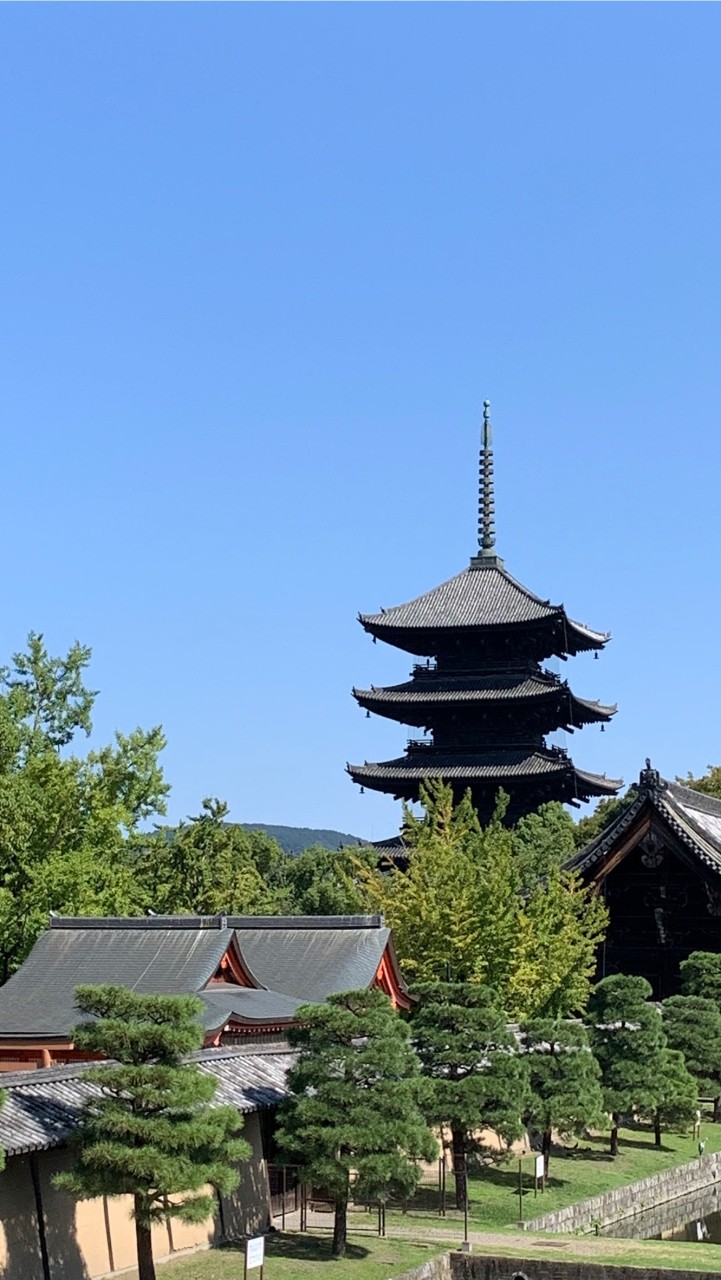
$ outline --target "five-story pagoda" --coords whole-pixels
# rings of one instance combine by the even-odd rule
[[[375,638],[427,660],[414,666],[410,680],[400,685],[352,692],[363,709],[430,732],[431,737],[409,741],[404,755],[391,761],[346,766],[355,783],[409,801],[417,800],[422,782],[437,777],[450,784],[458,801],[468,787],[482,823],[489,821],[501,787],[511,797],[506,818],[511,823],[551,799],[572,804],[615,794],[621,783],[577,769],[564,749],[546,746],[546,735],[561,728],[571,731],[589,723],[606,723],[617,708],[575,697],[566,682],[540,666],[545,659],[602,649],[610,638],[570,619],[563,608],[542,600],[510,576],[495,549],[493,467],[489,402],[485,401],[480,465],[478,551],[464,571],[413,601],[372,615],[358,615],[363,628]]]

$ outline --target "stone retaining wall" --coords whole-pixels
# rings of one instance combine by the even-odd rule
[[[456,1253],[451,1255],[451,1280],[700,1280],[701,1272],[650,1268],[629,1267],[556,1259],[529,1260],[520,1258],[467,1255]]]
[[[451,1255],[447,1253],[441,1256],[431,1259],[415,1268],[400,1275],[393,1280],[452,1280],[451,1261]]]
[[[555,1211],[542,1215],[524,1224],[524,1230],[573,1233],[591,1231],[603,1227],[664,1203],[698,1191],[715,1183],[721,1176],[721,1153],[710,1153],[685,1164]]]

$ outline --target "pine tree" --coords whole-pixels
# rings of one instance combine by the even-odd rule
[[[655,1107],[660,1096],[655,1077],[661,1069],[660,1055],[665,1043],[660,1014],[647,1002],[652,993],[651,985],[642,976],[617,974],[603,979],[592,991],[586,1016],[592,1048],[601,1068],[605,1109],[612,1114],[611,1142],[611,1156],[617,1156],[619,1147],[618,1134],[621,1113],[638,1108],[648,1113]]]
[[[699,1093],[714,1095],[714,1118],[718,1119],[721,1108],[721,1011],[715,1000],[693,995],[669,997],[662,1005],[663,1024],[669,1048],[682,1051],[687,1068],[696,1080]]]
[[[654,1128],[655,1146],[662,1147],[662,1129],[686,1130],[695,1118],[698,1102],[697,1082],[687,1069],[682,1052],[664,1047],[654,1060],[654,1088],[656,1095],[655,1104],[649,1114]],[[641,1115],[646,1116],[646,1111],[642,1106]]]
[[[522,1046],[527,1056],[530,1099],[525,1118],[528,1126],[541,1131],[545,1170],[548,1174],[553,1129],[565,1136],[579,1136],[589,1125],[600,1123],[603,1113],[603,1098],[600,1067],[589,1046],[588,1034],[582,1025],[558,1019],[535,1019],[522,1026]]]
[[[352,1194],[361,1199],[386,1199],[392,1194],[410,1195],[419,1179],[418,1161],[433,1159],[437,1148],[420,1108],[422,1081],[406,1024],[397,1016],[384,993],[373,989],[331,995],[325,1005],[305,1005],[298,1010],[299,1026],[290,1029],[289,1038],[299,1055],[287,1078],[288,1096],[280,1106],[277,1139],[286,1160],[301,1167],[304,1179],[324,1188],[336,1205],[332,1249],[335,1257],[345,1256],[347,1236],[347,1209]]]
[[[682,990],[684,995],[701,997],[713,1001],[721,1007],[721,954],[697,951],[693,953],[679,965],[682,981]]]
[[[420,999],[412,1020],[412,1034],[423,1072],[429,1083],[425,1112],[431,1123],[449,1126],[451,1133],[457,1208],[463,1208],[467,1197],[466,1160],[470,1134],[477,1129],[490,1127],[509,1142],[521,1132],[520,1119],[526,1096],[525,1070],[503,1012],[497,1007],[490,989],[473,983],[433,983],[416,986],[413,993]]]
[[[152,1223],[175,1217],[187,1222],[202,1222],[213,1212],[213,1198],[202,1190],[209,1184],[224,1192],[233,1188],[238,1176],[235,1165],[249,1154],[248,1144],[236,1136],[243,1123],[235,1107],[211,1106],[217,1082],[183,1057],[203,1043],[199,1017],[203,1004],[194,996],[139,995],[121,986],[81,986],[75,991],[79,1011],[97,1020],[80,1024],[72,1034],[77,1049],[115,1061],[88,1069],[84,1077],[99,1086],[98,1094],[87,1103],[77,1136],[78,1156],[74,1171],[56,1176],[57,1186],[81,1197],[132,1195],[140,1280],[155,1280],[151,1235]]]

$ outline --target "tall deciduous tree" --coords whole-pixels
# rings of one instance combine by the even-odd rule
[[[426,1105],[428,1118],[434,1125],[447,1125],[451,1132],[457,1208],[463,1208],[467,1198],[466,1159],[470,1135],[477,1129],[492,1129],[508,1142],[520,1135],[521,1115],[526,1099],[526,1073],[515,1039],[508,1029],[505,1014],[497,1007],[490,989],[474,983],[432,983],[419,985],[413,989],[419,1001],[412,1019],[412,1034],[423,1072],[429,1083]]]
[[[252,834],[227,821],[228,806],[217,799],[205,798],[201,814],[171,830],[160,830],[151,837],[136,864],[136,871],[143,895],[145,906],[158,913],[216,914],[225,912],[236,914],[273,914],[276,908],[273,896],[265,884],[252,857]]]
[[[603,1098],[600,1066],[590,1049],[587,1031],[580,1023],[548,1018],[531,1020],[522,1026],[522,1046],[526,1055],[530,1096],[525,1118],[529,1126],[541,1132],[545,1171],[548,1175],[553,1130],[564,1136],[579,1136],[588,1126],[600,1123],[603,1115]]]
[[[0,670],[0,971],[2,981],[24,957],[53,910],[68,914],[128,914],[142,909],[127,854],[142,821],[163,810],[167,790],[157,758],[165,743],[160,727],[117,734],[113,744],[80,755],[73,752],[77,737],[89,734],[95,693],[83,681],[91,650],[75,643],[64,657],[51,657],[40,634],[30,633],[27,652],[14,654],[11,665]]]
[[[413,981],[478,981],[492,988],[500,1005],[516,1016],[527,1017],[549,1012],[560,1015],[580,1011],[585,1005],[595,964],[595,950],[605,931],[607,914],[601,899],[583,887],[578,878],[553,865],[545,845],[540,851],[533,888],[525,893],[513,834],[501,822],[508,799],[501,794],[495,818],[482,830],[468,795],[454,808],[452,790],[439,781],[422,789],[423,815],[419,819],[406,810],[403,835],[408,853],[408,868],[384,873],[360,867],[359,874],[369,905],[383,912],[391,928],[402,967]],[[524,856],[530,867],[532,840],[538,838],[539,825],[528,824]],[[552,830],[558,828],[558,814],[551,808]],[[546,869],[542,879],[536,874],[541,865]]]
[[[299,1055],[287,1078],[288,1097],[280,1106],[277,1139],[286,1158],[301,1168],[306,1179],[325,1189],[336,1205],[332,1250],[334,1256],[343,1256],[346,1248],[348,1203],[352,1193],[363,1199],[386,1198],[393,1193],[410,1194],[419,1178],[418,1161],[432,1159],[437,1148],[420,1109],[422,1084],[417,1059],[410,1044],[407,1027],[394,1012],[386,996],[378,990],[364,990],[332,995],[326,1005],[302,1005],[298,1011],[299,1025],[288,1034]]]
[[[97,1020],[80,1024],[72,1035],[78,1049],[115,1060],[111,1064],[89,1068],[84,1077],[99,1086],[98,1093],[87,1103],[77,1136],[78,1157],[74,1170],[56,1176],[56,1185],[81,1197],[132,1195],[140,1280],[155,1280],[151,1232],[153,1223],[175,1217],[186,1222],[202,1222],[213,1212],[214,1202],[204,1189],[210,1184],[223,1192],[232,1189],[238,1179],[237,1163],[249,1154],[248,1144],[237,1136],[243,1123],[235,1108],[211,1105],[217,1082],[183,1057],[203,1043],[199,1019],[203,1005],[196,997],[140,995],[119,986],[79,986],[75,995],[79,1010]]]
[[[669,997],[662,1005],[663,1025],[669,1048],[682,1052],[686,1066],[697,1082],[697,1091],[714,1096],[714,1118],[718,1119],[721,1108],[721,1010],[715,1001],[699,996],[680,996]]]
[[[665,1042],[660,1014],[649,1002],[652,991],[650,984],[642,976],[617,974],[603,979],[592,991],[586,1016],[591,1044],[601,1069],[605,1109],[611,1113],[612,1121],[610,1145],[611,1155],[616,1156],[619,1148],[618,1131],[621,1113],[629,1113],[635,1108],[651,1113],[661,1098],[656,1076],[662,1069],[661,1055]]]

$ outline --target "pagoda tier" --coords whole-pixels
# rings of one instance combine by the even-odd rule
[[[586,773],[576,769],[566,752],[559,748],[539,748],[534,751],[492,748],[488,750],[447,752],[432,745],[411,742],[404,756],[386,762],[347,767],[353,780],[363,787],[391,794],[398,800],[415,801],[419,798],[421,784],[432,779],[443,779],[461,796],[470,787],[474,806],[482,823],[487,823],[493,814],[499,789],[503,789],[511,798],[505,820],[513,822],[543,803],[553,800],[574,805],[596,797],[609,797],[616,793],[621,784],[604,776]]]
[[[513,821],[549,800],[575,803],[616,793],[621,783],[577,770],[565,751],[546,746],[546,735],[560,729],[573,730],[587,724],[608,722],[617,708],[577,697],[563,680],[540,667],[544,659],[603,649],[609,637],[569,618],[563,606],[544,601],[511,577],[495,552],[491,438],[488,403],[485,402],[480,474],[479,549],[467,568],[448,581],[402,606],[358,616],[363,628],[377,639],[429,660],[415,667],[410,680],[395,686],[352,691],[359,705],[367,711],[430,731],[430,739],[409,742],[404,757],[380,763],[346,766],[355,783],[409,801],[417,801],[423,781],[440,778],[451,785],[458,800],[468,787],[483,822],[492,816],[500,788],[511,797],[506,820]]]
[[[471,663],[478,659],[509,659],[520,654],[541,661],[553,655],[563,658],[584,651],[602,649],[610,637],[569,619],[562,605],[555,606],[542,600],[519,583],[506,571],[499,557],[475,556],[467,568],[441,585],[408,603],[370,615],[359,614],[360,625],[375,638],[416,655],[431,655]]]
[[[533,664],[524,670],[466,673],[460,674],[424,666],[417,667],[411,680],[399,685],[361,690],[353,688],[353,696],[363,709],[407,725],[430,729],[434,727],[437,737],[442,724],[448,733],[472,714],[473,723],[484,732],[512,732],[520,719],[533,725],[542,736],[560,727],[569,732],[586,724],[608,722],[617,708],[582,699],[573,694],[568,685],[552,673],[541,670]]]

